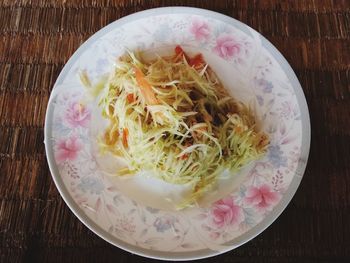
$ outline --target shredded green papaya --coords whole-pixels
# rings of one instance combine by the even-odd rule
[[[145,61],[141,54],[135,54],[130,52],[119,59],[104,86],[103,95],[99,104],[102,108],[102,115],[109,120],[109,126],[100,139],[101,149],[123,158],[128,168],[115,172],[121,176],[132,175],[143,170],[151,171],[154,176],[172,184],[191,184],[192,192],[179,207],[180,209],[195,204],[199,198],[212,189],[219,175],[226,169],[235,172],[252,160],[259,158],[266,150],[268,139],[266,134],[256,129],[255,120],[247,106],[237,101],[229,95],[211,68],[206,64],[201,55],[197,55],[192,60],[178,45],[174,56],[160,57],[151,61]],[[85,76],[84,82],[90,84]]]

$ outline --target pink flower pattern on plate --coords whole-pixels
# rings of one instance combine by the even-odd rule
[[[136,226],[133,222],[134,220],[134,218],[129,216],[124,215],[121,217],[117,218],[117,219],[116,223],[115,228],[128,234],[131,234],[135,232]]]
[[[240,206],[236,205],[232,197],[226,197],[214,203],[212,209],[211,208],[212,219],[213,223],[219,228],[221,228],[225,226],[229,226],[238,225],[242,222],[244,221],[244,215],[243,210]]]
[[[64,139],[59,141],[58,142],[56,148],[55,157],[57,162],[60,163],[64,161],[68,160],[72,161],[76,159],[79,151],[83,148],[83,144],[80,141],[77,136],[73,136],[69,138],[65,140]]]
[[[204,41],[208,39],[210,34],[210,29],[207,23],[203,21],[198,20],[194,20],[190,28],[190,31],[194,36],[197,42],[198,41]]]
[[[275,192],[269,185],[265,184],[264,184],[259,187],[256,187],[252,186],[248,189],[246,193],[245,202],[249,205],[253,205],[258,211],[263,212],[270,210],[274,205],[278,203],[280,197],[279,193]]]
[[[75,128],[79,126],[83,127],[87,127],[90,119],[91,118],[91,114],[88,108],[84,105],[78,102],[72,102],[74,103],[70,103],[66,111],[65,118],[65,120],[70,127]]]
[[[216,45],[213,49],[214,52],[221,57],[225,59],[229,59],[233,57],[238,56],[241,51],[241,44],[236,41],[232,36],[225,33],[219,36],[216,41]]]

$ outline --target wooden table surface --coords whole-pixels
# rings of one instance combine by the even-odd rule
[[[149,262],[153,261],[129,253],[112,246],[91,232],[76,218],[63,201],[53,183],[45,157],[43,141],[44,116],[50,92],[63,66],[76,49],[92,34],[109,23],[123,16],[152,7],[179,5],[200,7],[216,11],[233,17],[251,26],[270,40],[287,59],[295,71],[302,85],[310,109],[312,132],[312,141],[309,161],[305,175],[300,187],[289,206],[273,225],[256,238],[239,248],[223,255],[202,261],[214,262],[350,262],[350,54],[350,0],[281,1],[275,0],[260,1],[238,0],[234,1],[144,0],[0,0],[0,262]]]

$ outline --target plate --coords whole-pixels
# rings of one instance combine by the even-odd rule
[[[52,177],[61,195],[74,214],[92,231],[113,245],[136,254],[152,258],[174,260],[187,260],[209,257],[234,249],[258,235],[276,219],[291,200],[302,178],[308,158],[310,141],[310,125],[308,109],[302,89],[291,67],[275,47],[257,32],[239,21],[215,12],[200,9],[183,7],[167,7],[143,11],[117,20],[99,31],[86,41],[73,55],[63,69],[56,82],[50,97],[45,119],[45,149]],[[230,177],[229,186],[220,189],[205,206],[176,211],[162,202],[156,202],[157,198],[144,198],[165,194],[174,190],[164,191],[164,184],[144,194],[150,186],[149,181],[143,184],[118,182],[105,174],[94,146],[94,130],[99,126],[96,117],[96,103],[86,97],[86,90],[79,81],[78,73],[85,70],[94,83],[102,76],[110,71],[116,59],[127,50],[143,50],[150,53],[168,52],[176,45],[180,45],[189,53],[202,53],[207,61],[233,96],[251,106],[254,110],[262,129],[269,134],[271,141],[266,155]]]

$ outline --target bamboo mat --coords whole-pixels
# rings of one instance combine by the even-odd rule
[[[61,198],[53,183],[46,161],[43,140],[44,116],[50,92],[61,69],[72,54],[89,36],[112,21],[136,11],[159,6],[180,5],[200,7],[220,12],[238,19],[254,28],[270,40],[288,60],[299,78],[308,102],[311,117],[312,141],[309,163],[302,184],[289,206],[277,221],[263,233],[240,248],[215,258],[204,260],[210,262],[350,262],[350,76],[350,0],[281,1],[277,0],[259,1],[240,0],[233,1],[151,0],[76,0],[0,0],[0,262],[148,262],[152,261],[123,251],[110,245],[88,230],[70,211]]]

